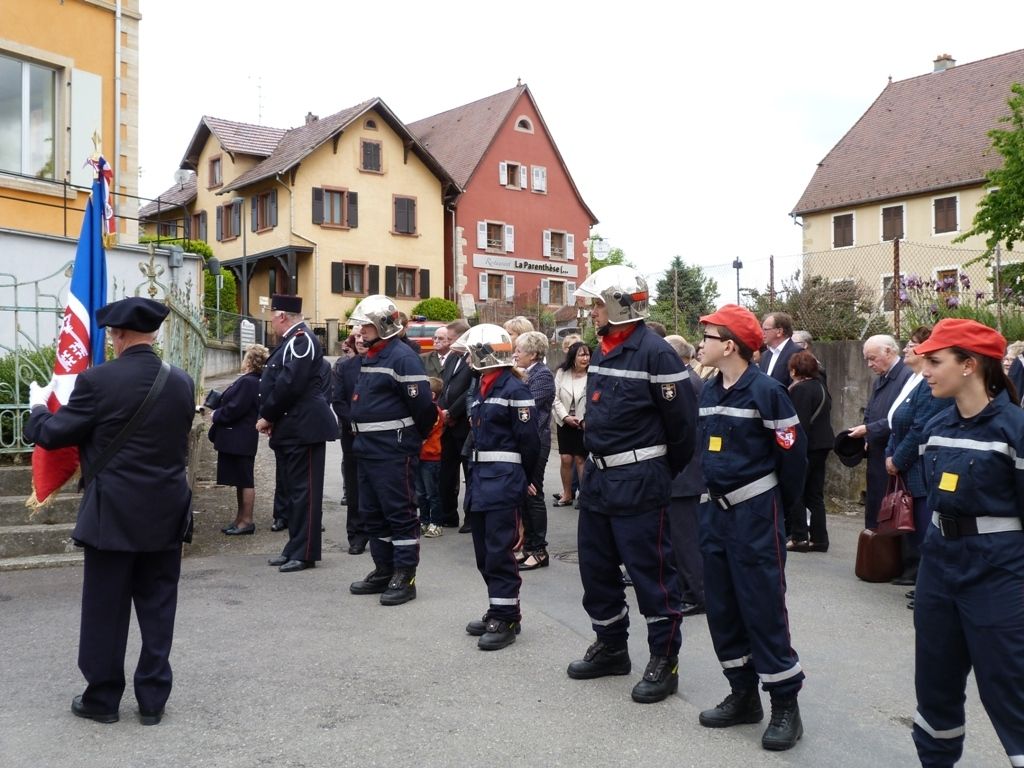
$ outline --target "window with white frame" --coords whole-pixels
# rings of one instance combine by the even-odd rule
[[[832,217],[833,228],[833,241],[832,248],[838,248],[851,247],[854,243],[854,213],[840,214]]]
[[[494,300],[512,300],[515,295],[515,276],[497,273],[480,272],[479,277],[479,297],[481,301]]]
[[[549,230],[544,230],[543,235],[542,254],[547,258],[563,260],[570,260],[574,258],[574,235],[563,231]]]
[[[575,300],[575,292],[576,286],[575,282],[552,279],[542,279],[540,287],[540,303],[545,305],[564,306],[572,304]]]
[[[0,170],[45,179],[54,179],[57,175],[57,159],[56,146],[58,138],[56,128],[57,102],[57,71],[33,62],[22,61],[5,55],[0,57]]]
[[[511,253],[515,251],[515,234],[513,225],[501,222],[487,221],[477,221],[477,248],[491,252]]]
[[[933,234],[939,234],[957,232],[959,228],[958,225],[958,199],[956,195],[952,196],[934,199],[933,204]]]
[[[531,166],[532,176],[532,190],[536,192],[547,193],[547,176],[546,167],[540,166]]]
[[[526,189],[528,186],[528,167],[517,162],[501,161],[499,164],[499,182],[501,185],[511,189]]]
[[[516,119],[515,130],[530,133],[534,132],[532,121],[526,115],[522,115]]]

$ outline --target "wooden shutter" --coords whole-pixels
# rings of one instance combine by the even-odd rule
[[[260,195],[253,195],[250,200],[250,217],[251,231],[254,232],[258,231],[259,225],[259,219],[258,214],[260,203]]]
[[[934,203],[935,219],[935,233],[942,233],[955,231],[957,227],[956,217],[956,210],[957,200],[954,196],[945,198],[936,199]]]
[[[273,228],[277,226],[278,222],[278,215],[277,202],[278,204],[277,190],[273,189],[270,193],[270,197],[269,226]]]
[[[565,282],[565,288],[566,294],[565,299],[566,305],[570,306],[575,304],[575,300],[576,282]]]
[[[224,215],[223,206],[216,206],[216,240],[221,241],[224,239],[223,234],[223,221]]]
[[[487,248],[487,221],[477,221],[477,248],[483,250]]]
[[[315,186],[312,190],[312,224],[323,224],[324,190]]]
[[[207,213],[204,209],[200,214],[199,239],[204,242],[208,242],[207,219]]]
[[[410,234],[414,234],[417,232],[416,213],[416,200],[411,198],[407,200],[407,213],[409,229],[408,230]]]
[[[347,200],[347,216],[346,223],[349,228],[358,228],[358,193],[350,191],[346,194]]]
[[[192,239],[191,234],[191,217],[186,213],[182,218],[183,226],[183,237],[186,239]]]
[[[499,183],[503,186],[508,186],[508,166],[506,162],[499,162]]]
[[[344,264],[340,262],[331,262],[331,293],[344,293]]]
[[[532,166],[533,186],[533,190],[539,192],[546,192],[546,168],[542,166]]]
[[[384,294],[390,297],[394,297],[396,293],[397,281],[397,269],[393,266],[385,266],[385,281]]]
[[[550,279],[541,279],[540,284],[540,303],[545,305],[550,304]]]
[[[528,189],[528,180],[529,170],[528,166],[524,165],[519,165],[519,185],[521,189]]]
[[[479,276],[479,297],[481,301],[486,301],[488,298],[488,274],[485,272],[481,272]]]
[[[504,279],[505,299],[511,301],[515,295],[515,279],[514,275],[505,275]]]
[[[566,255],[569,260],[574,260],[574,235],[568,232],[565,236],[565,247]]]
[[[551,230],[543,230],[543,237],[542,256],[550,258],[551,256]]]
[[[515,249],[514,244],[514,225],[505,224],[505,252],[514,252]]]
[[[372,295],[373,294],[379,294],[379,265],[368,265],[367,269],[368,273],[368,284],[369,282],[367,293]]]
[[[419,298],[423,299],[430,298],[430,271],[427,269],[420,269],[418,278],[419,286]]]

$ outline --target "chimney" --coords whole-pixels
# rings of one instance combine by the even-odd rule
[[[954,67],[957,63],[949,53],[941,53],[934,61],[934,72],[941,72]]]
[[[318,116],[313,114],[312,112],[308,112],[305,118],[305,124],[308,125],[318,120]]]

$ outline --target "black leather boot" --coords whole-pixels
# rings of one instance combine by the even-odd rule
[[[485,626],[485,631],[478,640],[478,647],[482,650],[500,650],[515,642],[516,636],[520,631],[520,622],[511,622],[499,619],[489,618]]]
[[[772,708],[770,723],[762,737],[762,745],[765,750],[780,751],[791,749],[803,735],[803,729],[796,696],[784,699],[777,699],[773,697],[771,702]]]
[[[703,711],[699,715],[699,723],[706,727],[716,728],[729,727],[734,725],[760,722],[764,716],[758,689],[755,687],[747,690],[734,690],[715,708]]]
[[[403,604],[416,598],[416,588],[415,583],[416,569],[400,569],[395,570],[380,599],[380,604],[390,606]]]
[[[393,571],[387,570],[380,566],[376,566],[374,570],[367,575],[362,581],[353,582],[350,586],[350,592],[354,594],[377,594],[385,591],[393,575]]]
[[[571,662],[566,672],[571,679],[591,679],[604,676],[629,674],[632,669],[627,647],[613,648],[599,639],[588,648],[583,659]]]
[[[661,701],[678,690],[678,657],[669,657],[652,655],[641,680],[632,690],[632,699],[639,703],[653,703]]]

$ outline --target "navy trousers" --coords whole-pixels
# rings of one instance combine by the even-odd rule
[[[915,677],[917,708],[912,734],[923,768],[951,767],[961,756],[966,725],[964,703],[967,674],[973,669],[982,703],[1013,766],[1024,766],[1024,555],[1024,533],[1017,531],[965,537],[947,541],[930,522],[924,541],[916,588],[914,619],[916,632]]]
[[[278,449],[278,460],[285,465],[284,474],[286,479],[289,539],[281,554],[291,560],[317,561],[321,559],[322,535],[322,509],[325,463],[325,443],[282,447]]]
[[[124,665],[131,613],[133,602],[140,630],[142,646],[134,676],[134,689],[139,708],[147,712],[160,712],[172,691],[172,672],[169,660],[173,636],[181,562],[181,545],[171,550],[152,552],[119,552],[85,547],[81,622],[78,665],[88,683],[82,699],[88,707],[107,712],[117,712],[126,684]]]
[[[733,690],[748,690],[756,687],[759,679],[765,690],[780,698],[796,695],[804,678],[797,654],[791,646],[785,595],[785,549],[780,500],[776,489],[724,510],[715,501],[700,504],[700,544],[704,559],[705,593],[708,624],[715,651]]]
[[[288,515],[288,490],[287,492],[288,478],[285,460],[280,451],[275,450],[275,486],[273,510],[273,518],[276,520],[283,520],[287,523]]]
[[[375,565],[384,570],[403,569],[415,569],[419,562],[419,525],[415,487],[415,476],[418,469],[418,456],[400,456],[387,459],[358,458],[358,476],[360,487],[360,512],[370,543],[370,549]]]
[[[486,616],[511,622],[521,621],[521,614],[519,596],[521,580],[513,551],[518,535],[520,515],[517,508],[482,511],[470,510],[469,515],[476,565],[487,587],[489,604]]]
[[[543,490],[543,483],[545,470],[550,450],[550,444],[545,449],[542,445],[541,455],[535,467],[533,475],[528,481],[536,487],[536,495],[532,496],[528,494],[524,497],[523,514],[523,528],[524,532],[523,551],[530,552],[545,550],[547,546],[547,541],[546,537],[548,524],[547,511],[547,504]]]
[[[346,503],[346,531],[348,539],[350,545],[364,544],[368,538],[365,530],[365,526],[360,513],[359,501],[360,495],[359,491],[358,468],[357,459],[350,444],[344,449],[342,461],[342,471],[345,485]]]
[[[705,604],[703,565],[699,544],[699,529],[697,515],[699,496],[671,498],[669,514],[672,548],[675,555],[675,563],[677,568],[682,602],[700,605]]]
[[[663,508],[626,516],[606,515],[584,507],[579,513],[578,528],[579,566],[584,593],[583,606],[590,618],[597,638],[614,647],[625,647],[628,638],[629,618],[620,564],[624,564],[633,582],[639,610],[647,619],[648,643],[651,655],[676,656],[681,645],[681,624],[679,587],[671,544],[667,511]]]

